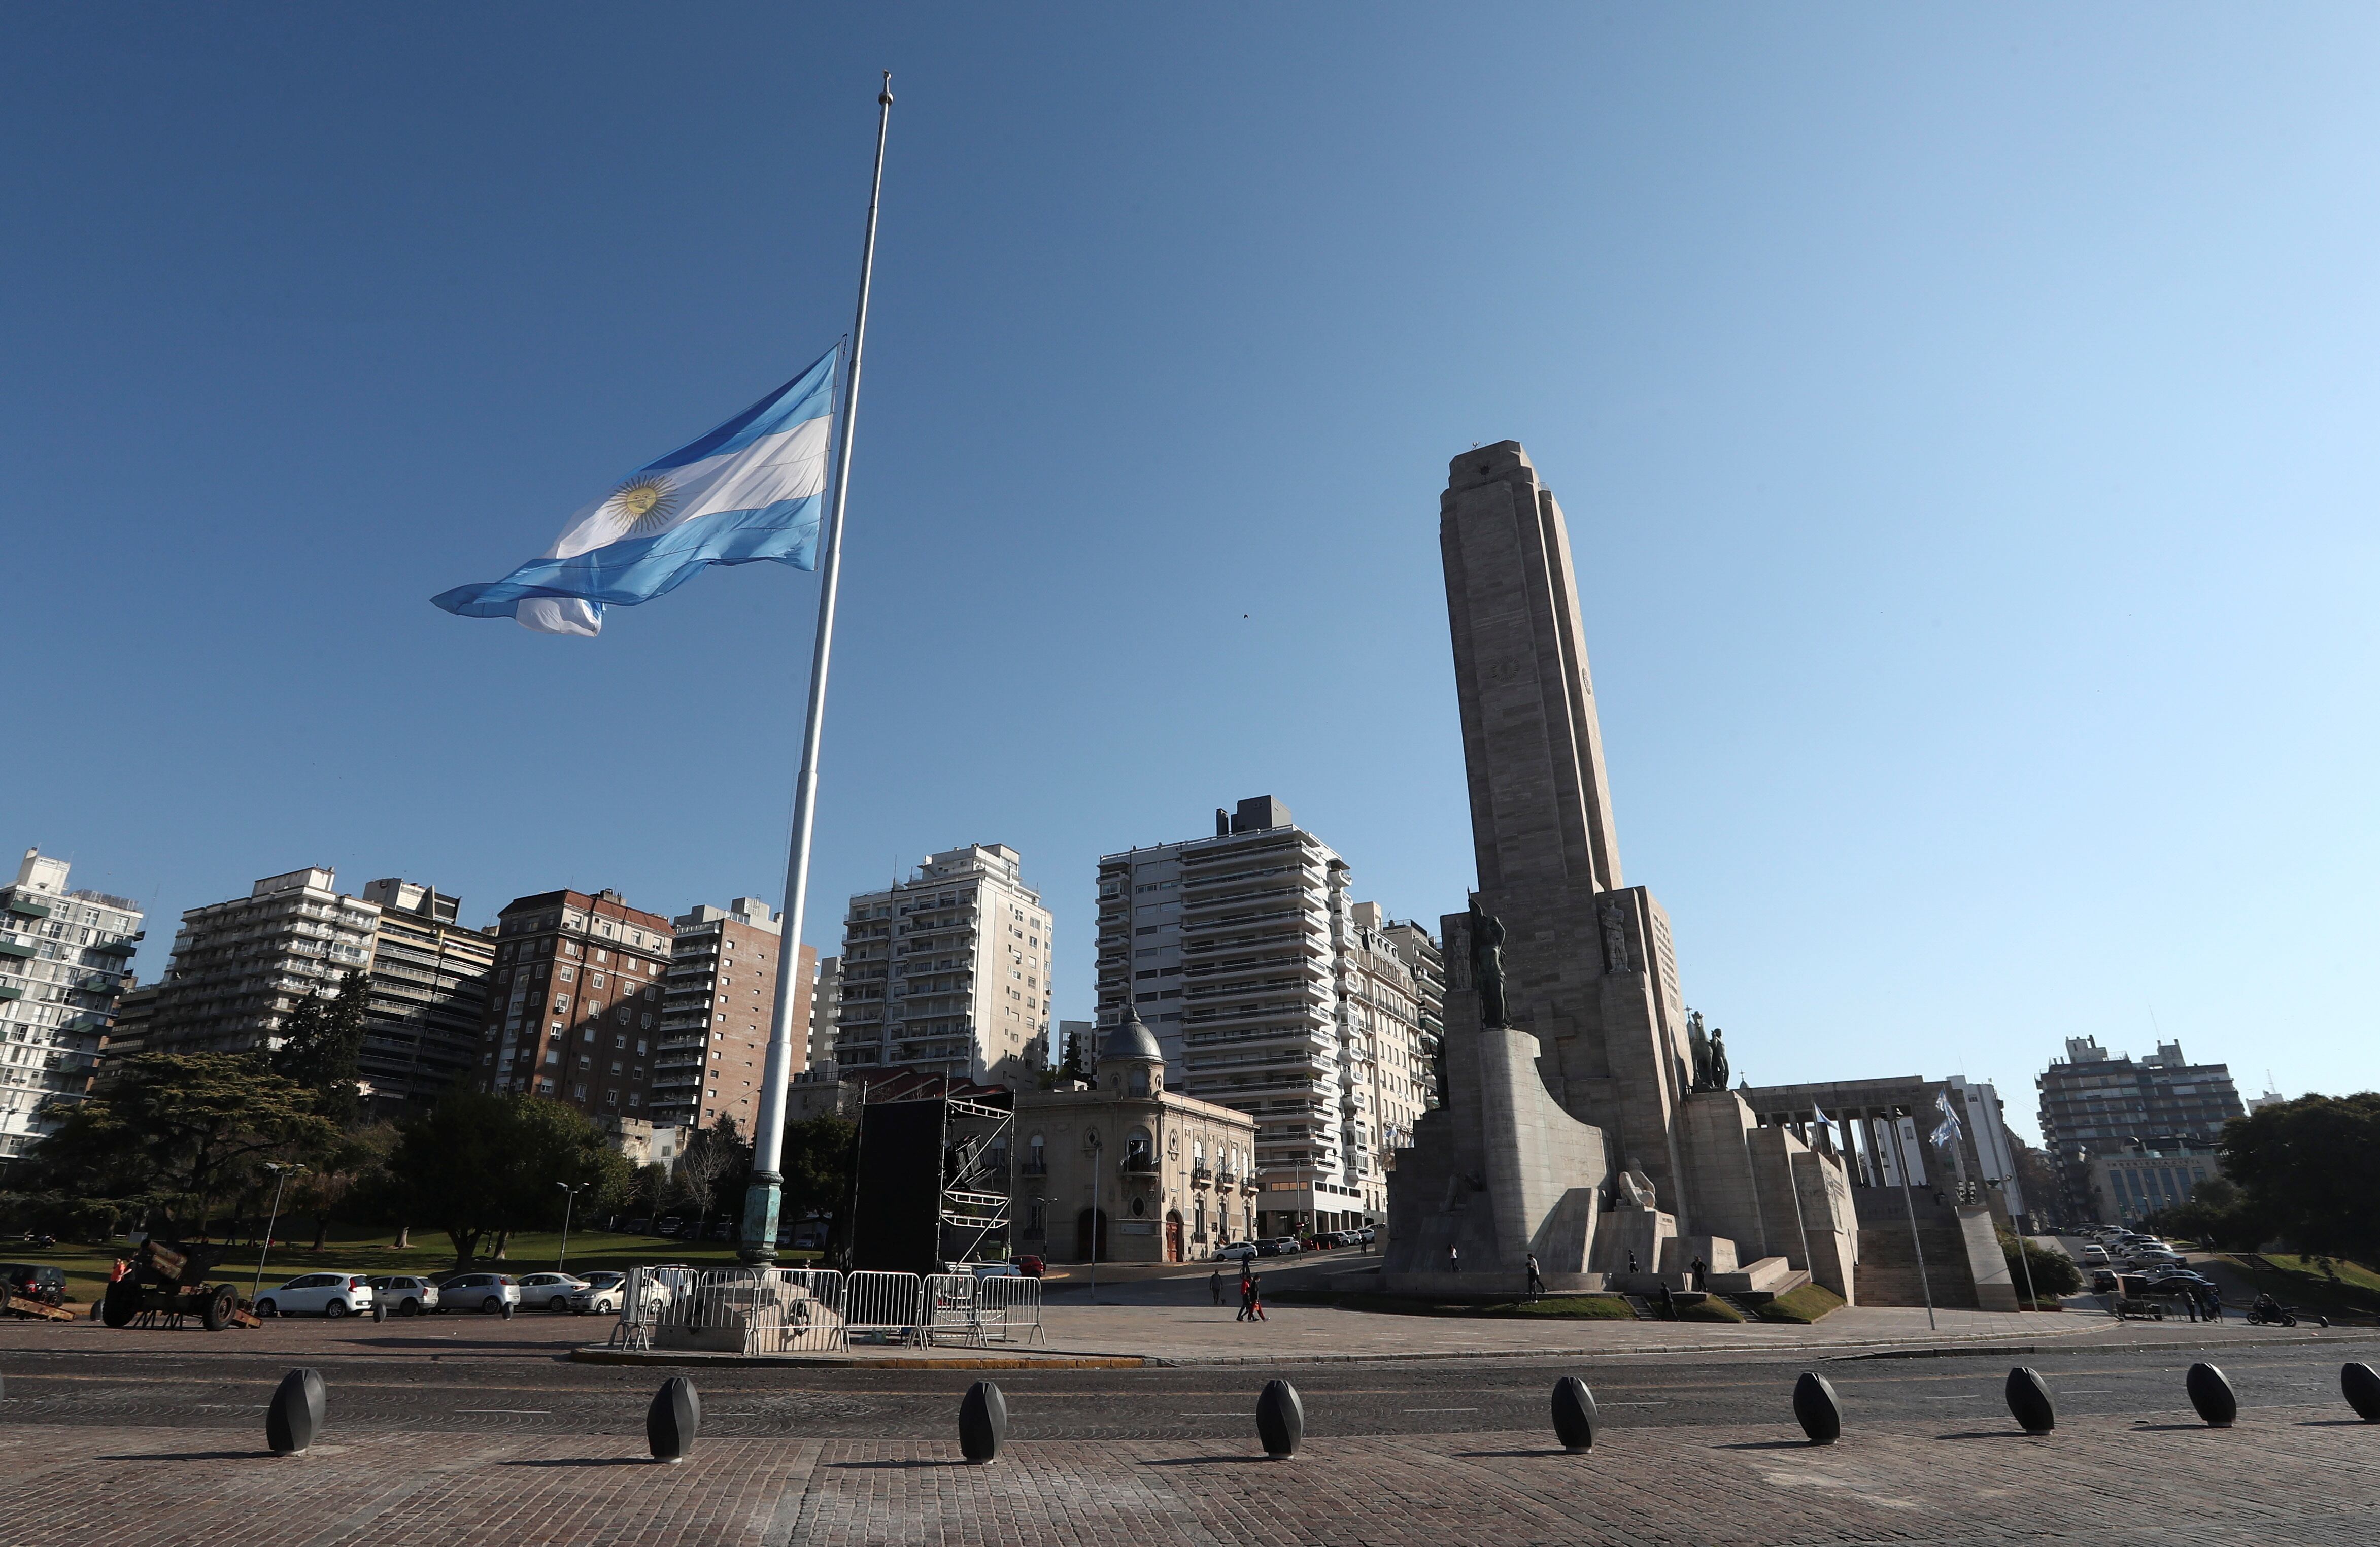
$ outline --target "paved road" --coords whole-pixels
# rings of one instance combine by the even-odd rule
[[[1803,1368],[1820,1368],[1840,1391],[1852,1424],[2006,1430],[2001,1387],[2010,1355],[1840,1359],[1493,1360],[1307,1366],[1291,1370],[1316,1436],[1487,1432],[1544,1428],[1549,1384],[1566,1372],[1587,1378],[1613,1428],[1661,1428],[1790,1422],[1790,1389]],[[343,1431],[636,1435],[660,1371],[458,1353],[437,1359],[324,1359],[334,1423]],[[2200,1338],[2180,1328],[2155,1344],[2046,1346],[2018,1358],[2045,1372],[2065,1418],[2191,1421],[2181,1375],[2194,1358],[2214,1358],[2228,1371],[2247,1408],[2337,1405],[2339,1363],[2380,1360],[2380,1335],[2342,1330],[2284,1343],[2247,1343],[2236,1332]],[[0,1361],[7,1386],[0,1413],[9,1424],[139,1424],[209,1430],[254,1430],[273,1387],[293,1360],[227,1353],[39,1353],[18,1349]],[[722,1436],[933,1441],[950,1436],[956,1402],[974,1376],[963,1371],[722,1369],[698,1372],[709,1433]],[[1002,1371],[1017,1440],[1245,1440],[1265,1370],[1188,1370]]]

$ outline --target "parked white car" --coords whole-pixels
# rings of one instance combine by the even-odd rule
[[[572,1296],[586,1284],[584,1280],[561,1272],[540,1272],[524,1275],[517,1281],[519,1289],[518,1303],[528,1309],[541,1308],[557,1312],[568,1310]]]
[[[449,1277],[441,1285],[441,1310],[473,1310],[492,1314],[503,1312],[507,1306],[517,1306],[520,1302],[519,1285],[508,1276],[492,1273],[468,1273]]]
[[[1215,1254],[1218,1259],[1244,1261],[1253,1259],[1259,1254],[1257,1246],[1252,1241],[1238,1241],[1227,1244],[1218,1249]]]
[[[569,1309],[577,1313],[620,1314],[625,1307],[627,1275],[622,1273],[606,1271],[587,1274],[581,1287],[570,1297]],[[645,1283],[644,1299],[648,1309],[657,1310],[668,1305],[672,1297],[669,1289],[649,1274]]]
[[[407,1275],[382,1275],[371,1279],[377,1303],[386,1306],[392,1314],[411,1315],[437,1309],[440,1302],[438,1285],[425,1278]]]
[[[256,1309],[260,1316],[315,1314],[334,1318],[354,1314],[369,1314],[374,1304],[374,1289],[367,1276],[343,1273],[314,1273],[298,1276],[258,1296]]]

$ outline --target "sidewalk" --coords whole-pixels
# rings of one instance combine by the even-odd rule
[[[1385,1542],[1474,1547],[1570,1543],[1767,1547],[1887,1541],[1985,1547],[2014,1541],[2103,1541],[2110,1521],[2162,1521],[2155,1534],[2209,1547],[2325,1547],[2380,1540],[2370,1430],[2331,1407],[2251,1408],[2234,1430],[2121,1418],[2083,1419],[2028,1440],[1999,1412],[1849,1429],[1840,1445],[1815,1449],[1782,1415],[1726,1428],[1609,1427],[1587,1456],[1563,1456],[1540,1431],[1314,1439],[1284,1464],[1263,1462],[1252,1435],[1231,1441],[1015,1442],[993,1467],[965,1466],[951,1442],[701,1439],[683,1466],[651,1464],[639,1437],[343,1431],[335,1421],[306,1456],[273,1458],[256,1434],[154,1427],[17,1426],[0,1430],[0,1541],[71,1542],[102,1534],[115,1547],[464,1547],[635,1542],[644,1547],[1081,1544],[1085,1547],[1371,1547]]]

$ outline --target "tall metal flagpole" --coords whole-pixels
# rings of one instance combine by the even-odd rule
[[[774,1012],[754,1139],[753,1172],[746,1200],[740,1257],[747,1265],[765,1266],[774,1262],[783,1179],[781,1170],[786,1100],[793,1052],[794,1020],[824,701],[839,579],[841,541],[849,481],[892,95],[887,69],[880,95],[880,124],[846,388],[834,465],[834,487],[822,544],[820,599],[802,753],[795,798],[782,919]]]

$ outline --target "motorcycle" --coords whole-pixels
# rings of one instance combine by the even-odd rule
[[[2277,1306],[2269,1309],[2252,1305],[2247,1311],[2246,1319],[2251,1325],[2279,1325],[2294,1328],[2299,1324],[2300,1314],[2295,1307]],[[2311,1318],[2317,1327],[2325,1329],[2330,1325],[2326,1315],[2312,1313]]]

